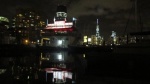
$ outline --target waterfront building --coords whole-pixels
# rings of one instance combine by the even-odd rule
[[[38,47],[44,48],[48,47],[48,49],[57,49],[68,48],[70,46],[68,45],[73,45],[76,43],[78,35],[76,31],[76,25],[75,27],[76,19],[74,18],[73,17],[72,21],[67,21],[67,10],[66,6],[62,5],[59,5],[57,6],[56,15],[54,16],[53,23],[49,23],[47,19],[47,24],[45,28],[40,30],[40,37],[41,35],[40,46]],[[72,56],[69,56],[67,52],[62,52],[61,50],[57,51],[57,50],[56,51],[52,53],[48,53],[44,54],[41,53],[40,62],[40,64],[39,62],[42,71],[45,71],[42,73],[45,73],[45,80],[48,84],[49,82],[54,83],[66,83],[69,81],[70,81],[69,84],[73,82],[75,73],[73,71],[73,66],[69,66],[72,65],[74,62],[74,60],[72,60]],[[44,62],[45,64],[46,66],[44,66]]]
[[[96,31],[96,37],[99,38],[100,38],[100,34],[99,29],[98,18],[97,20]]]
[[[69,44],[70,45],[73,45],[77,43],[75,40],[78,35],[75,30],[75,27],[76,19],[74,19],[70,22],[67,21],[67,10],[66,6],[62,5],[59,5],[58,7],[57,5],[57,9],[56,14],[53,21],[55,22],[51,23],[48,23],[44,29],[42,30],[41,31],[41,46],[47,46],[56,47],[60,47],[67,48]]]
[[[45,22],[43,21],[41,15],[40,17],[39,13],[34,10],[30,9],[18,9],[17,8],[16,13],[12,20],[12,27],[14,28],[18,28],[22,27],[27,28],[41,28],[45,26]]]
[[[92,36],[94,40],[95,41],[97,42],[94,42],[93,46],[94,45],[103,45],[104,40],[102,36],[100,36],[100,33],[99,22],[97,18],[96,32],[96,41],[95,38],[95,37]]]
[[[36,43],[39,38],[39,30],[44,27],[45,27],[45,23],[43,19],[39,14],[39,13],[34,10],[30,9],[17,9],[16,11],[16,15],[13,17],[11,26],[12,26],[13,29],[14,27],[16,34],[16,40],[17,42],[15,43],[20,44],[27,44]]]

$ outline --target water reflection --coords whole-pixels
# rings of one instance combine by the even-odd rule
[[[61,83],[65,83],[67,79],[68,80],[75,80],[75,78],[73,77],[75,73],[76,72],[73,72],[74,67],[75,69],[74,60],[73,56],[69,55],[67,54],[69,53],[62,51],[57,52],[50,53],[48,52],[39,54],[41,55],[40,58],[40,67],[41,71],[45,71],[46,72],[45,76],[46,80],[46,82]],[[47,75],[50,75],[51,73],[51,77]]]
[[[85,68],[87,64],[86,63],[85,54],[73,54],[66,51],[57,51],[55,52],[38,52],[34,53],[32,52],[24,54],[23,54],[20,56],[4,56],[0,58],[0,67],[1,65],[0,73],[0,77],[4,77],[5,75],[5,79],[2,79],[1,81],[10,83],[17,84],[21,82],[26,83],[24,84],[42,83],[75,83],[78,77],[80,77],[84,72],[85,74]]]
[[[20,83],[27,84],[42,84],[63,83],[70,84],[74,83],[87,84],[92,84],[93,80],[97,82],[94,83],[97,83],[106,82],[106,84],[109,84],[108,81],[110,81],[115,84],[119,82],[116,81],[120,81],[124,82],[128,81],[128,84],[134,81],[134,83],[143,80],[149,81],[149,79],[150,78],[146,77],[150,75],[149,69],[150,70],[149,66],[150,64],[149,59],[150,61],[149,56],[145,55],[146,56],[135,54],[137,55],[125,54],[117,54],[109,52],[97,52],[93,51],[81,53],[82,52],[74,52],[62,51],[59,50],[51,52],[47,51],[41,52],[35,52],[21,53],[18,55],[13,56],[13,53],[3,56],[0,57],[0,82],[2,82],[12,84],[22,84]],[[130,81],[126,79],[130,79],[132,81]],[[135,79],[137,80],[139,81],[135,81]],[[117,79],[120,78],[122,79]]]

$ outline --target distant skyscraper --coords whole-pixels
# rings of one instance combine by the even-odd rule
[[[97,20],[96,31],[96,37],[99,38],[100,38],[99,29],[98,18]]]

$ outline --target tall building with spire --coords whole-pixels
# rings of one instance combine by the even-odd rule
[[[96,37],[99,38],[100,38],[99,28],[98,19],[97,20],[96,31]]]
[[[97,40],[96,44],[99,45],[103,45],[103,41],[104,41],[103,37],[100,36],[100,35],[99,22],[97,18],[96,32],[96,38]]]
[[[99,46],[103,45],[104,40],[102,36],[100,36],[100,32],[98,19],[97,18],[96,30],[96,34],[95,35],[91,35],[91,38],[90,36],[88,37],[89,36],[84,36],[83,41],[83,45],[90,45]]]

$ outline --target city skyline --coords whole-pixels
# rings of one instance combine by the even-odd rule
[[[68,0],[63,1],[59,0],[50,0],[52,1],[46,0],[42,0],[38,1],[34,0],[30,1],[28,0],[24,1],[14,0],[16,1],[2,0],[1,7],[0,7],[1,12],[0,15],[3,16],[10,18],[14,15],[17,8],[31,8],[35,9],[40,12],[40,13],[43,17],[52,21],[56,11],[56,8],[58,4],[62,4],[67,6],[68,18],[69,19],[71,19],[73,17],[77,18],[77,26],[78,30],[82,32],[87,32],[84,34],[95,34],[96,24],[96,19],[98,19],[101,21],[99,22],[100,28],[100,34],[106,38],[110,36],[112,30],[117,32],[117,34],[122,35],[125,33],[126,33],[138,31],[141,29],[135,29],[135,21],[133,21],[134,17],[134,11],[136,10],[133,10],[132,7],[134,2],[130,0],[118,1],[120,0],[95,0],[91,2],[90,0],[78,0],[74,1]],[[148,21],[148,20],[150,17],[148,15],[149,13],[148,8],[149,8],[148,4],[146,4],[148,0],[143,0],[145,1],[139,0],[138,1],[140,4],[137,5],[141,7],[141,19],[144,27],[143,31],[149,31],[149,28],[148,28],[150,25]],[[130,17],[130,10],[132,9],[132,15]],[[127,27],[127,24],[129,17],[130,19]],[[5,10],[2,9],[5,7]],[[11,4],[7,3],[10,2]],[[88,32],[85,31],[89,30],[88,31]],[[126,27],[126,31],[125,29]]]

